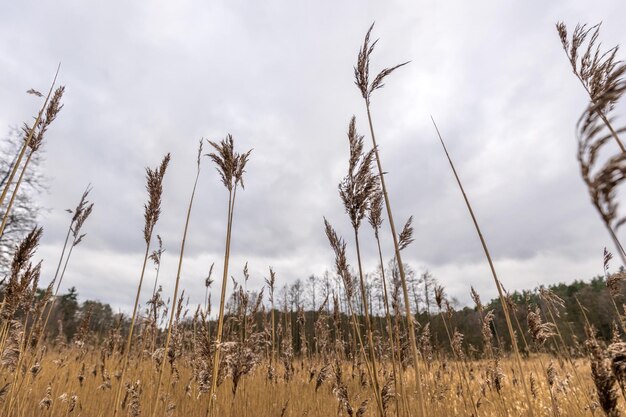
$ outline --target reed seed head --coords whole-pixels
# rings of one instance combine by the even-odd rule
[[[547,340],[549,338],[555,335],[554,328],[555,330],[555,324],[548,322],[544,323],[542,320],[539,308],[537,307],[533,310],[529,311],[527,318],[529,329],[533,340],[538,347],[543,346]]]
[[[376,40],[370,44],[370,37],[374,24],[373,22],[366,34],[363,44],[359,51],[357,59],[357,63],[354,68],[355,82],[367,104],[369,105],[370,99],[372,92],[384,86],[383,80],[394,71],[399,68],[409,63],[409,61],[396,65],[392,67],[383,69],[374,79],[370,84],[369,79],[369,73],[370,57],[378,41]]]
[[[372,194],[369,203],[368,220],[369,224],[372,226],[376,238],[379,239],[379,231],[381,226],[383,222],[382,213],[384,201],[384,196],[382,191],[379,186]]]
[[[217,151],[206,155],[216,164],[216,169],[220,175],[223,185],[231,192],[239,183],[244,189],[243,176],[245,172],[245,168],[252,150],[250,150],[242,154],[236,153],[234,149],[234,140],[232,135],[228,134],[225,139],[217,143],[212,141],[208,141],[210,145]]]
[[[325,228],[326,234],[330,244],[335,254],[335,265],[337,274],[341,277],[344,283],[346,294],[349,300],[354,294],[354,282],[352,278],[346,256],[346,244],[344,240],[339,237],[328,221],[324,217]]]
[[[339,193],[347,213],[355,230],[359,228],[362,220],[369,209],[370,201],[372,197],[378,189],[378,177],[373,174],[372,169],[372,165],[375,155],[372,149],[366,153],[363,152],[363,136],[357,134],[355,125],[356,121],[354,115],[349,124],[348,132],[349,148],[349,162],[348,173],[339,185]]]
[[[153,230],[159,218],[161,210],[161,201],[163,189],[163,179],[170,160],[170,153],[166,154],[161,163],[156,169],[146,168],[146,175],[147,183],[146,188],[149,195],[149,200],[145,207],[145,212],[144,216],[145,220],[144,237],[146,244],[149,245]]]
[[[398,240],[399,250],[403,250],[414,241],[413,234],[414,229],[412,225],[413,217],[414,216],[410,216],[403,228],[399,236]]]

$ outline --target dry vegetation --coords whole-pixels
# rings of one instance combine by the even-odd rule
[[[246,264],[242,281],[228,280],[232,228],[238,191],[244,191],[245,168],[252,152],[236,152],[232,135],[219,142],[207,142],[213,152],[203,155],[203,140],[199,143],[196,172],[186,214],[174,292],[166,303],[158,283],[162,249],[161,237],[153,235],[161,213],[161,201],[169,153],[155,169],[146,169],[148,200],[145,206],[145,252],[131,316],[122,316],[104,337],[89,330],[92,310],[83,312],[79,326],[69,341],[60,328],[55,339],[46,334],[70,256],[85,236],[81,231],[93,209],[88,188],[73,211],[54,277],[45,289],[39,289],[40,264],[33,261],[43,230],[35,227],[16,248],[2,291],[0,338],[0,416],[313,416],[591,416],[619,416],[626,412],[626,327],[621,285],[625,273],[609,271],[612,255],[605,249],[605,275],[614,323],[612,339],[602,340],[588,319],[585,300],[577,300],[586,340],[572,341],[563,335],[572,325],[564,315],[565,303],[555,292],[543,287],[532,297],[526,294],[524,314],[518,310],[520,303],[504,290],[468,198],[439,130],[435,129],[481,242],[500,299],[485,307],[472,287],[471,293],[478,319],[475,324],[482,338],[479,348],[466,342],[453,308],[440,285],[433,288],[435,310],[425,315],[413,310],[402,252],[411,246],[413,231],[410,218],[397,233],[372,119],[371,99],[389,75],[407,63],[387,68],[370,79],[370,58],[376,44],[370,40],[371,27],[358,54],[354,80],[364,101],[372,145],[368,150],[354,117],[349,121],[347,174],[339,184],[339,194],[354,233],[348,241],[338,235],[328,219],[324,219],[325,232],[335,257],[334,270],[338,283],[311,312],[278,298],[279,277],[271,267],[262,292],[247,291],[249,276]],[[623,221],[617,213],[616,192],[626,172],[626,154],[620,136],[626,130],[615,126],[614,107],[626,89],[626,66],[617,60],[617,47],[603,52],[598,46],[599,27],[578,26],[570,38],[564,24],[556,26],[572,69],[589,95],[590,102],[578,124],[579,159],[582,177],[624,264],[626,255],[616,233]],[[209,294],[213,280],[210,272],[205,282],[206,295],[203,304],[191,307],[179,285],[188,227],[204,156],[215,165],[228,194],[226,233],[219,306],[212,312]],[[0,238],[24,174],[60,109],[64,88],[53,83],[47,95],[28,91],[45,100],[33,123],[23,126],[24,142],[0,198],[4,210]],[[381,308],[374,309],[361,261],[366,225],[371,226],[379,253]],[[393,240],[393,268],[385,269],[381,234],[385,215]],[[151,298],[141,307],[141,294],[150,261],[157,267]],[[432,326],[441,324],[445,338],[433,337]]]

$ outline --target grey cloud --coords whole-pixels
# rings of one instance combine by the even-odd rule
[[[604,21],[602,38],[607,45],[623,43],[625,7],[617,2],[520,3],[412,2],[371,3],[221,2],[156,2],[148,5],[111,2],[100,4],[57,2],[53,5],[27,1],[6,5],[0,16],[0,90],[0,125],[8,127],[31,117],[38,104],[23,92],[32,87],[44,89],[58,61],[62,61],[61,82],[67,84],[66,107],[49,131],[44,171],[51,179],[51,190],[42,203],[51,210],[42,217],[47,277],[60,250],[68,220],[63,210],[74,206],[87,183],[93,183],[94,213],[85,228],[88,236],[75,253],[66,279],[86,297],[97,297],[123,309],[131,303],[143,251],[144,167],[155,166],[166,152],[172,152],[172,162],[166,176],[163,213],[155,232],[163,236],[166,249],[163,276],[166,292],[172,288],[186,208],[193,180],[198,139],[218,140],[232,132],[238,149],[254,148],[246,179],[246,190],[237,196],[232,271],[237,275],[249,260],[255,287],[260,285],[269,265],[275,266],[284,283],[332,268],[332,256],[321,225],[325,215],[351,245],[353,237],[335,188],[346,168],[347,143],[345,133],[349,117],[355,113],[359,130],[369,139],[363,105],[352,79],[352,67],[366,28],[376,19],[375,36],[381,38],[372,63],[372,71],[410,59],[413,63],[394,74],[373,99],[374,118],[397,224],[414,214],[417,239],[404,256],[418,269],[430,268],[452,294],[466,301],[470,283],[487,297],[495,294],[480,246],[429,119],[434,114],[473,203],[505,284],[512,288],[525,288],[541,282],[586,278],[599,272],[602,246],[611,246],[579,177],[575,154],[574,125],[586,101],[569,69],[553,26],[558,19],[567,23]],[[212,261],[221,267],[227,195],[209,161],[205,157],[192,219],[183,276],[184,286],[198,303],[202,279]],[[376,251],[368,230],[363,230],[365,265],[370,270],[376,266]],[[386,257],[392,253],[385,223],[384,240]]]

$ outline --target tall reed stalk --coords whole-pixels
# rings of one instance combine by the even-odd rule
[[[51,285],[55,286],[55,290],[49,307],[47,311],[46,317],[41,328],[42,329],[36,346],[40,345],[45,335],[47,326],[53,310],[55,306],[58,293],[70,259],[74,248],[83,240],[85,234],[81,234],[82,228],[85,222],[92,212],[94,204],[89,202],[87,199],[92,186],[88,185],[74,211],[68,209],[72,217],[58,265],[53,279]],[[59,272],[70,234],[73,238],[60,275]],[[45,309],[45,305],[41,313],[43,316]],[[43,317],[38,318],[39,321]]]
[[[61,100],[65,88],[62,86],[55,90],[55,92],[46,109],[45,117],[40,120],[39,124],[29,128],[24,128],[24,132],[27,136],[32,134],[29,132],[34,129],[37,133],[33,137],[29,145],[31,149],[23,166],[17,181],[14,187],[0,226],[0,240],[3,235],[6,226],[16,198],[29,165],[33,157],[43,144],[44,135],[48,128],[55,119],[62,108]]]
[[[242,154],[234,152],[234,142],[232,137],[229,133],[227,137],[218,144],[209,140],[209,144],[215,149],[216,153],[207,154],[210,158],[217,166],[217,170],[220,175],[223,184],[227,189],[229,193],[226,239],[222,282],[218,323],[215,345],[209,402],[208,409],[208,414],[212,416],[214,411],[217,382],[220,363],[220,356],[224,318],[224,310],[226,299],[226,292],[230,252],[232,227],[235,201],[238,186],[244,187],[243,176],[251,151],[250,150]]]
[[[174,319],[177,309],[176,301],[177,301],[181,274],[188,228],[194,199],[201,168],[201,158],[203,146],[202,138],[199,143],[197,158],[197,168],[191,195],[188,206],[181,245],[174,291],[167,333],[164,350],[164,357],[161,363],[158,375],[155,397],[152,410],[152,417],[156,417],[162,378],[167,356],[169,351]]]
[[[364,359],[372,389],[373,389],[378,411],[381,416],[384,416],[384,409],[381,396],[377,390],[377,386],[375,383],[374,369],[371,362],[371,358],[367,355],[353,306],[352,302],[355,290],[352,275],[350,272],[345,253],[346,248],[346,244],[344,240],[338,236],[328,221],[324,219],[326,235],[335,254],[335,261],[337,273],[342,279],[344,286],[347,303],[347,311],[352,321],[354,336],[354,354],[356,359],[357,351],[357,341]]]
[[[397,414],[401,416],[410,415],[406,401],[406,393],[404,383],[404,378],[399,361],[398,355],[401,350],[401,346],[396,343],[389,305],[389,300],[381,245],[379,232],[383,222],[382,215],[382,209],[384,198],[381,190],[377,189],[372,196],[369,203],[368,220],[373,230],[377,245],[383,293],[383,301],[385,313],[387,332],[391,349],[392,368],[394,383],[394,387],[397,394],[399,391],[402,406],[399,405],[398,395],[395,396]]]
[[[373,333],[363,273],[359,236],[359,230],[362,220],[368,211],[371,199],[378,188],[377,177],[372,174],[371,166],[374,154],[372,150],[364,153],[363,148],[363,136],[358,135],[356,128],[356,120],[354,115],[350,122],[348,132],[349,148],[350,148],[348,173],[339,185],[339,193],[354,230],[359,278],[359,286],[363,310],[368,345],[373,377],[373,388],[378,401],[382,402],[380,395],[380,387],[377,362],[373,339]]]
[[[275,346],[276,342],[275,331],[275,291],[276,275],[274,270],[270,266],[269,271],[269,279],[266,279],[266,284],[269,289],[269,299],[271,307],[271,342],[270,369],[270,373],[273,375],[274,372],[273,367],[276,362],[276,350]]]
[[[133,332],[135,324],[141,291],[148,259],[150,252],[150,246],[154,228],[159,218],[161,211],[161,201],[163,189],[163,179],[170,160],[170,154],[168,153],[161,162],[160,166],[154,169],[146,168],[147,189],[149,196],[148,203],[144,206],[145,210],[144,217],[145,221],[144,230],[144,241],[146,246],[140,278],[137,289],[130,325],[128,332],[118,387],[113,405],[114,412],[113,416],[116,417],[121,407],[120,401],[122,391],[124,387],[125,377],[129,361]]]
[[[47,108],[48,103],[54,89],[61,65],[59,62],[56,72],[49,90],[42,106],[31,128],[27,123],[24,129],[26,133],[26,137],[15,162],[12,167],[11,172],[0,195],[0,207],[2,206],[7,195],[8,191],[19,168],[22,160],[35,135],[38,126],[40,126],[44,112]],[[42,97],[42,94],[34,90],[29,90],[29,93]]]
[[[626,267],[626,251],[616,235],[617,230],[624,222],[624,218],[619,218],[617,211],[616,191],[625,179],[626,150],[619,136],[626,132],[626,127],[615,128],[612,123],[615,119],[613,112],[626,90],[626,63],[616,59],[619,45],[604,52],[600,51],[600,45],[595,46],[599,36],[600,24],[589,28],[584,25],[577,25],[570,40],[565,23],[558,22],[557,29],[563,48],[570,62],[573,71],[589,95],[590,102],[577,123],[578,137],[578,157],[582,177],[588,188],[592,202],[600,215],[610,236],[614,243],[622,260],[622,264]],[[601,151],[605,151],[607,142],[612,140],[618,144],[620,151],[601,165],[598,157]],[[583,46],[588,39],[586,47],[583,51]]]
[[[515,333],[513,329],[508,307],[506,302],[503,290],[498,277],[488,248],[478,223],[471,205],[453,163],[437,126],[431,115],[432,121],[447,159],[455,177],[458,186],[461,192],[478,235],[492,274],[498,293],[501,304],[503,310],[517,365],[525,395],[528,409],[529,416],[534,417],[535,414],[531,397],[528,388]]]
[[[370,34],[375,24],[372,24],[365,37],[363,45],[359,52],[357,63],[354,69],[355,75],[355,83],[359,89],[364,100],[368,118],[369,128],[376,160],[381,188],[384,196],[385,204],[394,246],[400,276],[410,344],[416,377],[416,383],[418,402],[418,417],[426,417],[425,401],[422,386],[419,356],[415,334],[415,328],[410,306],[410,301],[403,264],[390,202],[385,181],[383,169],[373,126],[371,111],[371,96],[374,91],[384,86],[383,80],[395,70],[407,64],[407,62],[388,68],[383,69],[370,84],[369,77],[370,56],[377,42],[375,40],[370,46]]]

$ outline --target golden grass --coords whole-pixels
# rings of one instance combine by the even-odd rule
[[[83,355],[75,349],[67,348],[46,353],[40,362],[40,369],[27,388],[20,392],[18,404],[11,414],[17,416],[51,416],[78,415],[94,417],[111,416],[115,391],[109,388],[103,388],[103,371],[109,375],[114,385],[119,383],[114,375],[118,372],[120,357],[107,358],[103,368],[100,350],[90,350]],[[216,394],[216,416],[280,416],[283,407],[287,404],[284,416],[328,416],[337,415],[339,405],[333,392],[332,381],[326,381],[316,392],[316,378],[322,364],[306,361],[303,367],[297,366],[288,384],[280,379],[275,384],[268,381],[264,362],[246,377],[245,383],[233,398],[232,382],[228,379],[218,387]],[[533,390],[537,395],[531,400],[539,415],[554,415],[550,392],[554,393],[561,416],[580,415],[580,407],[587,407],[587,415],[593,415],[590,406],[582,401],[595,387],[587,371],[582,372],[585,376],[582,387],[573,384],[568,365],[554,363],[556,374],[554,385],[550,387],[547,380],[534,374],[539,365],[539,357],[524,361],[525,373],[534,375]],[[486,416],[520,415],[526,407],[526,401],[519,382],[508,376],[504,379],[500,391],[490,381],[490,363],[486,361],[473,361],[468,363],[470,388],[476,398],[479,415]],[[443,416],[470,415],[463,394],[464,388],[453,362],[435,360],[427,368],[422,366],[420,370],[430,384],[425,389],[426,408],[431,416]],[[208,408],[207,394],[200,393],[195,382],[186,387],[194,372],[190,363],[184,360],[179,365],[180,379],[172,385],[167,398],[160,398],[162,410],[174,406],[173,415],[194,417],[205,416]],[[152,383],[159,374],[150,358],[142,357],[131,361],[127,374],[129,381],[138,382],[141,389],[139,403],[142,415],[151,415],[152,401],[158,388]],[[352,364],[343,361],[342,366],[343,376],[352,406],[356,409],[362,401],[371,397],[371,390],[361,384],[358,372],[352,377]],[[407,370],[404,376],[410,404],[415,404],[415,380],[413,371]],[[499,365],[509,375],[516,364],[506,358]],[[45,398],[48,387],[52,388],[50,408],[40,402]],[[575,360],[576,368],[589,369],[588,360]],[[69,413],[70,399],[74,395],[78,397],[74,411]],[[372,403],[364,415],[372,417],[377,412]],[[385,363],[381,373],[391,373],[391,363]],[[388,415],[396,415],[394,402],[389,404]],[[78,375],[84,375],[83,383],[79,382]],[[3,375],[1,385],[7,378]],[[542,361],[551,361],[547,356]]]

